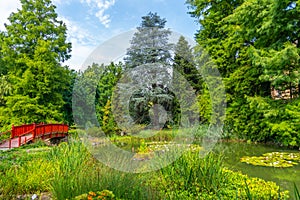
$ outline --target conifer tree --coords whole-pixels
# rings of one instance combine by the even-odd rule
[[[165,29],[166,19],[161,18],[157,13],[150,13],[147,15],[142,17],[142,21],[131,41],[131,45],[127,52],[125,59],[126,68],[135,71],[134,79],[139,83],[140,87],[137,91],[133,91],[129,106],[131,118],[138,124],[147,124],[156,129],[161,126],[165,126],[165,124],[160,124],[159,119],[159,115],[166,112],[170,113],[174,100],[174,95],[169,90],[168,86],[171,82],[171,77],[166,70],[171,68],[171,59],[172,61],[171,51],[173,47],[168,41],[171,31],[167,29]],[[143,69],[138,68],[140,65]]]
[[[127,49],[127,53],[125,58],[126,68],[133,68],[145,64],[154,63],[166,65],[169,65],[171,60],[171,55],[170,51],[172,47],[172,45],[168,43],[168,38],[171,33],[169,29],[165,29],[166,19],[163,19],[156,13],[151,12],[147,15],[142,17],[142,21],[141,26],[137,27],[137,31],[134,35],[131,41],[131,45],[129,49]]]
[[[199,72],[194,61],[194,56],[192,50],[192,49],[186,40],[183,36],[181,36],[178,41],[175,47],[175,52],[173,67],[176,70],[186,78],[186,79],[193,88],[197,94],[200,91],[201,87],[201,77]]]
[[[50,0],[21,0],[22,7],[16,12],[11,14],[8,19],[9,23],[5,25],[6,30],[2,41],[2,53],[3,59],[8,70],[8,78],[13,87],[13,92],[11,96],[7,97],[6,108],[1,114],[1,117],[10,119],[10,123],[27,123],[34,122],[63,121],[62,108],[64,104],[63,96],[63,92],[67,87],[70,80],[67,68],[61,66],[63,62],[70,58],[71,44],[66,42],[66,25],[57,19],[57,15],[55,11],[55,7]]]

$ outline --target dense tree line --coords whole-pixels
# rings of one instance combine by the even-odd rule
[[[180,37],[176,45],[169,43],[170,30],[165,28],[167,21],[156,13],[150,13],[142,17],[141,23],[132,39],[123,63],[115,63],[105,66],[100,63],[95,63],[82,72],[71,70],[62,63],[70,58],[71,46],[66,39],[66,25],[59,20],[51,0],[21,0],[22,6],[17,12],[10,15],[9,23],[5,25],[6,30],[0,33],[0,128],[6,130],[13,124],[48,122],[63,122],[74,125],[74,120],[84,127],[101,126],[106,134],[120,133],[125,128],[120,124],[125,123],[141,125],[151,128],[167,128],[179,126],[183,113],[192,113],[194,107],[198,109],[197,116],[190,115],[189,121],[200,120],[201,123],[216,123],[218,119],[224,117],[222,113],[214,119],[210,118],[216,106],[212,101],[219,91],[217,86],[212,92],[208,80],[217,82],[213,76],[210,80],[202,78],[201,73],[213,63],[219,71],[226,88],[227,111],[223,133],[228,137],[233,137],[255,141],[273,142],[289,146],[300,146],[300,84],[299,61],[300,17],[299,1],[283,0],[187,0],[190,14],[199,21],[200,28],[195,35],[198,46],[192,49],[184,37]],[[141,81],[130,97],[127,112],[119,102],[124,102],[121,85],[126,83],[126,74],[136,75],[131,81]],[[190,97],[195,96],[197,101],[182,100],[176,92],[170,90],[171,86],[187,88],[186,82],[192,89],[181,92],[181,96]],[[154,83],[143,81],[158,69],[162,70],[156,78],[165,81]],[[159,118],[162,112],[166,116],[163,121]],[[141,66],[147,75],[139,72]],[[116,114],[114,110],[121,113]]]
[[[231,135],[235,135],[240,138],[268,142],[275,142],[288,146],[299,146],[300,142],[299,110],[300,106],[299,93],[299,38],[300,34],[299,13],[299,1],[277,0],[268,1],[264,0],[243,0],[239,1],[233,0],[210,1],[206,0],[188,0],[191,10],[191,15],[199,20],[201,27],[196,35],[198,43],[207,51],[222,75],[226,88],[228,106],[226,120],[226,131]],[[272,98],[270,89],[289,93],[288,98]]]

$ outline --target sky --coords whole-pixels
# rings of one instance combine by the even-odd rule
[[[170,29],[173,32],[179,33],[187,38],[193,39],[196,32],[199,28],[199,24],[188,13],[188,5],[185,4],[185,0],[52,0],[53,4],[57,6],[56,11],[60,20],[64,21],[66,23],[68,30],[68,41],[72,43],[72,57],[63,64],[70,66],[73,69],[79,70],[94,51],[108,41],[113,41],[117,38],[121,38],[126,33],[134,30],[141,24],[141,17],[146,15],[150,12],[156,13],[167,20],[166,27]],[[0,0],[0,30],[4,32],[4,23],[8,23],[7,19],[11,12],[16,12],[21,6],[19,0]]]

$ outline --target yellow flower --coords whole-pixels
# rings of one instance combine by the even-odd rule
[[[89,195],[94,196],[96,196],[96,193],[91,191],[90,190]]]

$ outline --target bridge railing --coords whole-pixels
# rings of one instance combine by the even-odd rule
[[[12,131],[11,138],[19,137],[25,134],[29,134],[30,132],[34,130],[35,126],[35,124],[26,124],[28,125],[14,126],[13,124],[12,129]]]
[[[69,128],[68,125],[62,124],[42,124],[40,125],[36,125],[34,134],[34,138],[43,136],[43,135],[51,133],[67,133]]]

